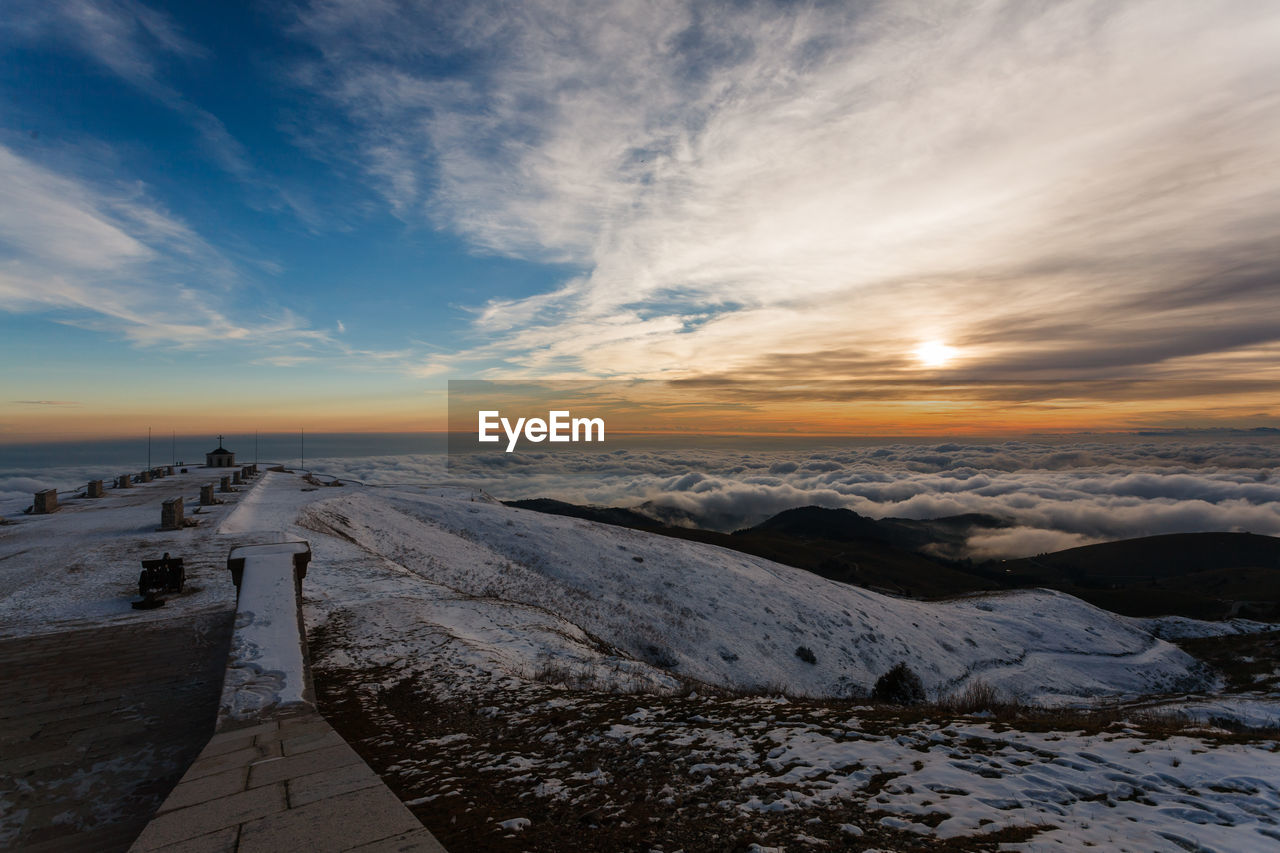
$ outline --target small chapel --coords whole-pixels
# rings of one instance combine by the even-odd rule
[[[219,443],[218,447],[206,454],[206,467],[216,468],[235,467],[235,456],[234,452],[228,450],[223,447],[223,436],[218,436]]]

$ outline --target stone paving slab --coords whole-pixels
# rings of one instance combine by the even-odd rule
[[[131,848],[134,853],[193,853],[206,850],[249,851],[307,850],[313,853],[354,850],[444,852],[442,846],[317,712],[310,712],[215,734]]]
[[[391,838],[378,841],[352,849],[354,853],[438,853],[442,848],[437,839],[426,829],[422,829]]]

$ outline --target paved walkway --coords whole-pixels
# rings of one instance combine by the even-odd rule
[[[178,619],[0,640],[0,670],[4,676],[0,699],[0,847],[37,851],[118,851],[127,849],[213,733],[233,619],[232,603],[223,610],[184,614]]]
[[[444,853],[444,849],[340,736],[314,711],[282,716],[254,726],[222,732],[215,735],[132,847],[133,853],[219,851],[246,853],[303,850],[315,853],[346,851],[419,851],[423,853]]]

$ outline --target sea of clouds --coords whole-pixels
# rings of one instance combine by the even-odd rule
[[[583,504],[659,508],[688,516],[697,525],[727,531],[755,524],[783,510],[806,505],[847,508],[868,516],[925,519],[975,512],[1000,516],[1015,525],[974,534],[967,545],[975,558],[1023,556],[1099,541],[1177,532],[1233,530],[1280,536],[1280,437],[1217,438],[1151,437],[1070,440],[860,444],[856,446],[645,447],[524,453],[475,453],[450,465],[441,453],[308,460],[312,471],[371,485],[464,482],[504,500],[545,497]],[[88,467],[0,472],[0,513],[11,517],[27,504],[38,487],[82,488],[88,477],[104,474]]]
[[[809,505],[847,508],[868,516],[925,519],[980,511],[1012,521],[1015,526],[981,532],[967,542],[974,558],[1022,556],[1100,541],[1167,533],[1216,530],[1280,535],[1280,442],[1272,438],[1201,440],[1153,437],[1147,440],[1013,441],[985,443],[887,444],[881,446],[786,448],[617,449],[605,452],[494,453],[473,455],[447,469],[439,456],[403,456],[317,462],[333,473],[371,483],[462,480],[505,500],[546,496],[575,503],[634,507],[646,503],[688,515],[699,525],[727,531],[755,524],[785,509]]]

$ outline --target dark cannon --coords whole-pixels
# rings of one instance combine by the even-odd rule
[[[185,571],[182,557],[173,558],[166,552],[161,559],[141,560],[142,570],[139,577],[138,590],[142,600],[132,604],[134,609],[152,609],[163,605],[164,601],[158,597],[162,592],[181,592],[185,582]]]

